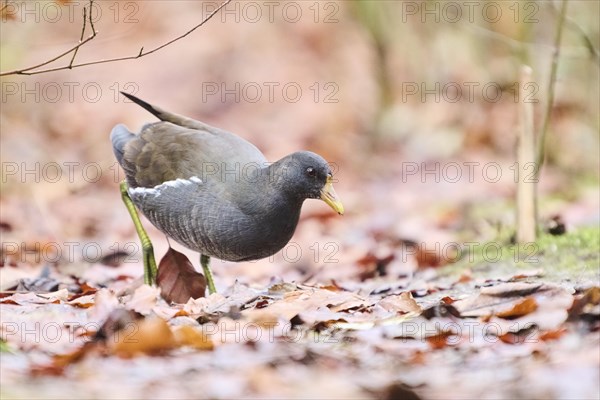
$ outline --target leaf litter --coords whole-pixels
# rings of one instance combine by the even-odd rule
[[[63,289],[47,293],[9,293],[1,299],[2,321],[3,356],[29,371],[27,379],[37,380],[79,378],[65,383],[73,393],[105,393],[91,388],[85,370],[105,365],[101,380],[121,379],[131,367],[137,370],[139,385],[150,387],[154,379],[169,387],[173,380],[180,381],[175,371],[196,371],[204,377],[197,384],[183,383],[174,393],[186,393],[201,384],[206,385],[205,397],[265,396],[269,393],[329,393],[338,385],[346,397],[388,397],[406,391],[406,396],[443,397],[443,388],[460,377],[451,375],[453,359],[460,354],[472,363],[491,363],[493,353],[515,361],[524,356],[553,360],[560,356],[549,345],[565,348],[597,346],[599,288],[594,286],[583,291],[539,280],[539,275],[524,272],[515,279],[497,280],[479,288],[476,279],[458,283],[472,288],[459,295],[449,286],[433,279],[424,286],[417,272],[403,288],[374,291],[368,279],[361,288],[340,282],[314,286],[285,282],[275,283],[262,290],[238,282],[220,294],[194,298],[187,293],[187,302],[164,295],[164,287],[152,287],[132,280],[128,286],[98,288],[94,283],[80,282],[78,293]],[[584,352],[579,366],[587,371],[597,369],[598,357]],[[521,361],[497,367],[508,376],[517,373],[526,365]],[[174,369],[161,369],[161,375],[142,373],[161,361],[177,365]],[[294,383],[314,378],[316,387],[300,389]],[[482,385],[462,384],[463,394],[483,389]],[[2,366],[9,379],[17,379],[10,366]],[[61,340],[55,341],[57,334],[43,328],[44,324],[58,329]],[[20,324],[31,331],[31,338],[24,337]],[[138,359],[150,363],[140,370]],[[440,370],[440,361],[446,358],[445,370]],[[426,288],[424,296],[415,288],[420,286]],[[226,390],[218,382],[230,382]],[[427,377],[440,373],[435,381]],[[229,381],[226,377],[242,373]],[[24,350],[32,355],[24,359]],[[287,374],[289,367],[297,374]]]

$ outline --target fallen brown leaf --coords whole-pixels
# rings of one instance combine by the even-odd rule
[[[574,300],[572,305],[568,311],[569,313],[569,320],[574,320],[578,318],[584,311],[589,305],[596,305],[600,304],[600,287],[595,286],[587,289],[585,293]]]
[[[137,312],[144,315],[149,315],[156,306],[160,295],[160,289],[156,287],[143,284],[135,289],[132,297],[125,304],[126,308]]]
[[[180,310],[173,316],[176,317],[189,316],[190,315],[187,311],[183,310]]]
[[[81,297],[88,295],[95,294],[98,290],[98,289],[91,286],[86,283],[84,283],[80,285],[81,292],[73,295],[68,298],[68,301],[72,301]]]
[[[499,297],[506,297],[523,296],[528,295],[535,292],[544,285],[541,283],[510,282],[512,283],[503,283],[493,286],[485,287],[481,288],[481,294],[490,296]]]
[[[534,341],[534,335],[538,328],[533,325],[532,326],[522,329],[517,332],[509,332],[505,334],[499,336],[499,339],[503,342],[507,344],[522,344]]]
[[[457,283],[466,283],[472,280],[472,271],[469,269],[467,269],[461,274],[457,281]]]
[[[107,316],[104,322],[96,334],[94,338],[95,341],[103,342],[113,337],[119,331],[129,326],[134,326],[137,321],[141,320],[142,315],[134,311],[125,309],[120,307],[111,311]]]
[[[568,331],[564,328],[560,328],[560,329],[543,332],[544,333],[540,334],[539,339],[544,341],[555,340],[559,339]]]
[[[518,281],[524,279],[528,279],[534,277],[542,276],[544,273],[543,269],[536,269],[534,270],[522,271],[522,272],[516,275],[514,275],[508,279],[509,282],[513,282]]]
[[[436,252],[436,251],[428,249],[426,245],[417,245],[416,250],[415,257],[417,262],[418,268],[435,268],[443,266],[447,264],[449,260]]]
[[[68,303],[74,307],[86,309],[91,307],[95,305],[94,304],[93,302],[82,303],[84,302],[76,302],[72,303]]]
[[[86,342],[83,346],[70,353],[64,354],[60,354],[53,356],[52,360],[49,364],[33,366],[30,372],[31,376],[59,376],[64,374],[65,368],[72,364],[79,362],[91,351],[97,349],[97,343],[93,342]]]
[[[432,349],[436,350],[446,348],[449,344],[447,338],[453,334],[452,332],[441,332],[437,334],[432,336],[428,336],[426,339]]]
[[[150,317],[128,324],[120,330],[116,332],[113,337],[107,341],[109,351],[122,357],[127,358],[142,354],[159,354],[175,348],[177,344],[174,336],[168,324],[162,318],[156,317]]]
[[[398,313],[403,313],[414,312],[419,313],[423,310],[414,299],[410,292],[404,292],[399,295],[391,295],[384,298],[379,301],[377,305],[387,311]]]
[[[158,275],[156,281],[158,286],[161,290],[161,294],[164,299],[169,302],[185,304],[191,298],[196,299],[205,296],[206,285],[207,285],[204,275],[196,271],[193,266],[185,255],[171,248],[167,252],[160,262],[158,269]]]
[[[385,276],[387,272],[386,268],[389,263],[394,260],[395,256],[393,252],[382,256],[378,256],[374,251],[370,251],[364,256],[356,261],[357,265],[362,268],[362,270],[359,275],[359,277],[362,281],[373,278],[377,276]]]
[[[452,317],[461,318],[461,314],[453,305],[441,302],[438,304],[430,307],[422,311],[421,316],[424,318],[429,320],[435,318],[446,318],[452,316]]]
[[[537,309],[538,305],[534,298],[528,297],[518,303],[514,305],[511,309],[496,313],[497,316],[503,318],[508,319],[517,318],[531,313]]]
[[[344,289],[338,285],[336,281],[333,279],[332,279],[330,284],[328,285],[323,285],[318,287],[321,289],[323,289],[336,292],[343,291]]]
[[[62,289],[51,293],[47,293],[41,294],[31,292],[27,293],[16,293],[8,297],[3,298],[0,302],[7,304],[20,304],[22,305],[30,303],[37,304],[46,304],[50,303],[55,304],[60,304],[61,301],[66,301],[69,296],[67,289]]]
[[[174,331],[175,338],[177,345],[182,346],[187,346],[192,347],[199,350],[214,350],[214,345],[210,337],[200,330],[188,325],[184,325]]]

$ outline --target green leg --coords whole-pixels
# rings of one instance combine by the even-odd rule
[[[130,197],[127,191],[128,187],[126,180],[120,183],[120,188],[122,199],[132,219],[141,242],[143,255],[144,273],[144,284],[153,285],[156,283],[157,267],[154,256],[152,243],[140,220],[137,210]]]
[[[200,262],[206,279],[208,288],[209,290],[209,294],[213,294],[217,292],[214,284],[214,280],[212,272],[210,268],[210,257],[205,255],[201,254],[200,258]]]

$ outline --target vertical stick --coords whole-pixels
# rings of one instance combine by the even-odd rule
[[[517,242],[521,244],[536,241],[536,227],[537,215],[536,192],[537,187],[536,168],[535,139],[534,135],[533,108],[531,97],[526,95],[525,88],[531,87],[527,84],[532,82],[532,69],[528,66],[522,66],[520,73],[520,92],[519,115],[519,131],[517,145],[517,235]]]
[[[539,140],[536,159],[537,166],[536,173],[536,179],[539,177],[545,157],[545,148],[547,133],[549,126],[554,102],[556,78],[557,78],[558,65],[560,54],[560,46],[564,24],[566,17],[568,0],[562,0],[558,18],[554,41],[554,44],[550,74],[548,83],[547,96],[548,96],[544,120]]]

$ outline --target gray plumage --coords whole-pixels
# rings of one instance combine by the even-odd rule
[[[306,151],[294,153],[270,165],[261,152],[249,142],[233,134],[198,121],[162,110],[124,92],[127,97],[159,118],[160,122],[145,125],[138,134],[133,134],[123,125],[118,125],[112,130],[111,139],[115,156],[125,172],[131,198],[142,213],[161,231],[183,245],[206,255],[230,261],[254,260],[272,255],[286,245],[295,231],[303,201],[308,198],[322,198],[324,188],[331,176],[331,171],[326,161],[317,154]]]

